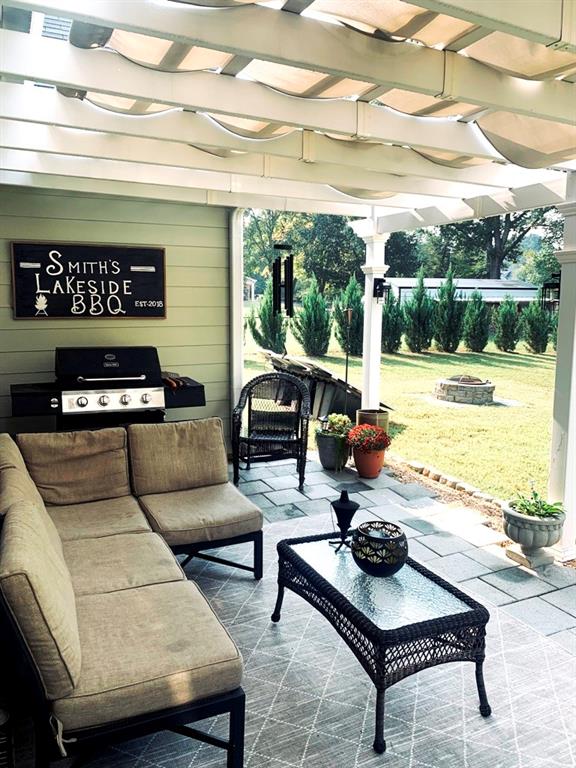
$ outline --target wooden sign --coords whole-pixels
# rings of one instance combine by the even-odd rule
[[[163,248],[53,243],[12,242],[13,306],[14,318],[93,318],[97,317],[138,318],[162,318],[166,317],[165,290],[165,253]]]

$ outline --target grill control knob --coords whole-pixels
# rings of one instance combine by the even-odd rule
[[[120,402],[121,404],[126,406],[127,405],[131,402],[131,396],[128,394],[122,394],[120,398]]]
[[[150,393],[143,393],[141,397],[141,399],[142,403],[147,404],[152,400]]]
[[[107,395],[101,395],[98,400],[99,405],[103,406],[107,406],[109,404],[110,400],[109,396]]]
[[[83,408],[87,406],[88,404],[88,400],[85,396],[81,396],[77,398],[76,403],[78,407]]]

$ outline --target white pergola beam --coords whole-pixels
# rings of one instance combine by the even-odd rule
[[[538,88],[527,89],[526,80],[499,72],[481,63],[454,53],[415,45],[391,43],[344,27],[254,5],[219,10],[183,7],[179,5],[159,4],[151,0],[140,0],[137,5],[109,0],[79,3],[75,0],[13,0],[12,5],[29,10],[45,12],[81,21],[153,36],[189,45],[197,45],[238,55],[415,92],[572,124],[576,114],[576,85],[559,81],[537,82]]]
[[[85,194],[99,194],[115,197],[129,197],[146,200],[215,206],[236,207],[243,205],[252,208],[266,208],[276,210],[354,216],[368,215],[372,210],[371,206],[328,203],[291,198],[271,197],[176,187],[136,182],[54,175],[41,173],[0,170],[0,185],[4,185]]]
[[[5,148],[79,157],[100,158],[150,165],[173,166],[195,170],[212,171],[258,177],[363,189],[377,194],[398,193],[453,198],[460,198],[477,194],[488,194],[499,191],[494,187],[483,187],[455,182],[420,179],[416,183],[410,178],[323,163],[308,163],[288,158],[280,158],[262,154],[242,154],[223,158],[192,147],[151,139],[141,139],[27,123],[0,120],[0,147]]]
[[[476,126],[435,118],[418,118],[368,104],[346,100],[312,100],[288,96],[256,83],[206,72],[169,74],[138,66],[110,52],[81,50],[60,41],[46,38],[34,38],[22,33],[0,30],[0,74],[19,79],[163,104],[188,110],[232,115],[317,131],[431,149],[456,152],[488,159],[502,159]]]
[[[376,199],[358,201],[326,185],[286,180],[257,178],[223,172],[201,171],[171,166],[146,165],[123,161],[40,153],[29,151],[2,149],[0,153],[0,168],[7,170],[69,176],[92,179],[102,179],[197,189],[235,193],[238,197],[243,194],[256,196],[263,201],[269,196],[288,199],[316,201],[324,203],[347,204],[351,216],[356,206],[365,210],[367,206],[377,206],[383,201]],[[406,208],[412,198],[408,195],[397,195],[384,201],[385,205]]]
[[[522,0],[521,4],[516,2],[497,0],[425,0],[410,0],[410,3],[430,10],[464,20],[491,30],[503,32],[552,47],[570,51],[576,51],[576,5],[573,0]]]

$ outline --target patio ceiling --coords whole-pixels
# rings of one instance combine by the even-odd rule
[[[11,0],[4,8],[0,45],[0,182],[136,195],[222,205],[263,207],[379,217],[380,231],[407,229],[565,201],[567,170],[576,168],[576,0],[524,0],[520,3],[464,0],[264,0],[143,0],[129,3],[110,0]],[[69,42],[34,34],[42,14],[72,20]],[[12,22],[18,12],[33,12],[31,34]]]

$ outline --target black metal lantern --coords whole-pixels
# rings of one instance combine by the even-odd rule
[[[386,282],[385,278],[375,278],[373,284],[373,298],[376,298],[377,303],[386,303],[391,289],[391,285]]]
[[[359,507],[358,503],[350,501],[347,490],[342,490],[341,495],[339,499],[330,503],[333,508],[336,516],[338,527],[341,533],[341,541],[331,542],[338,545],[335,551],[338,552],[343,545],[350,546],[346,540],[353,516]]]
[[[542,307],[551,311],[557,310],[560,298],[561,282],[561,273],[559,272],[551,275],[550,279],[543,283],[541,291],[541,303]]]

